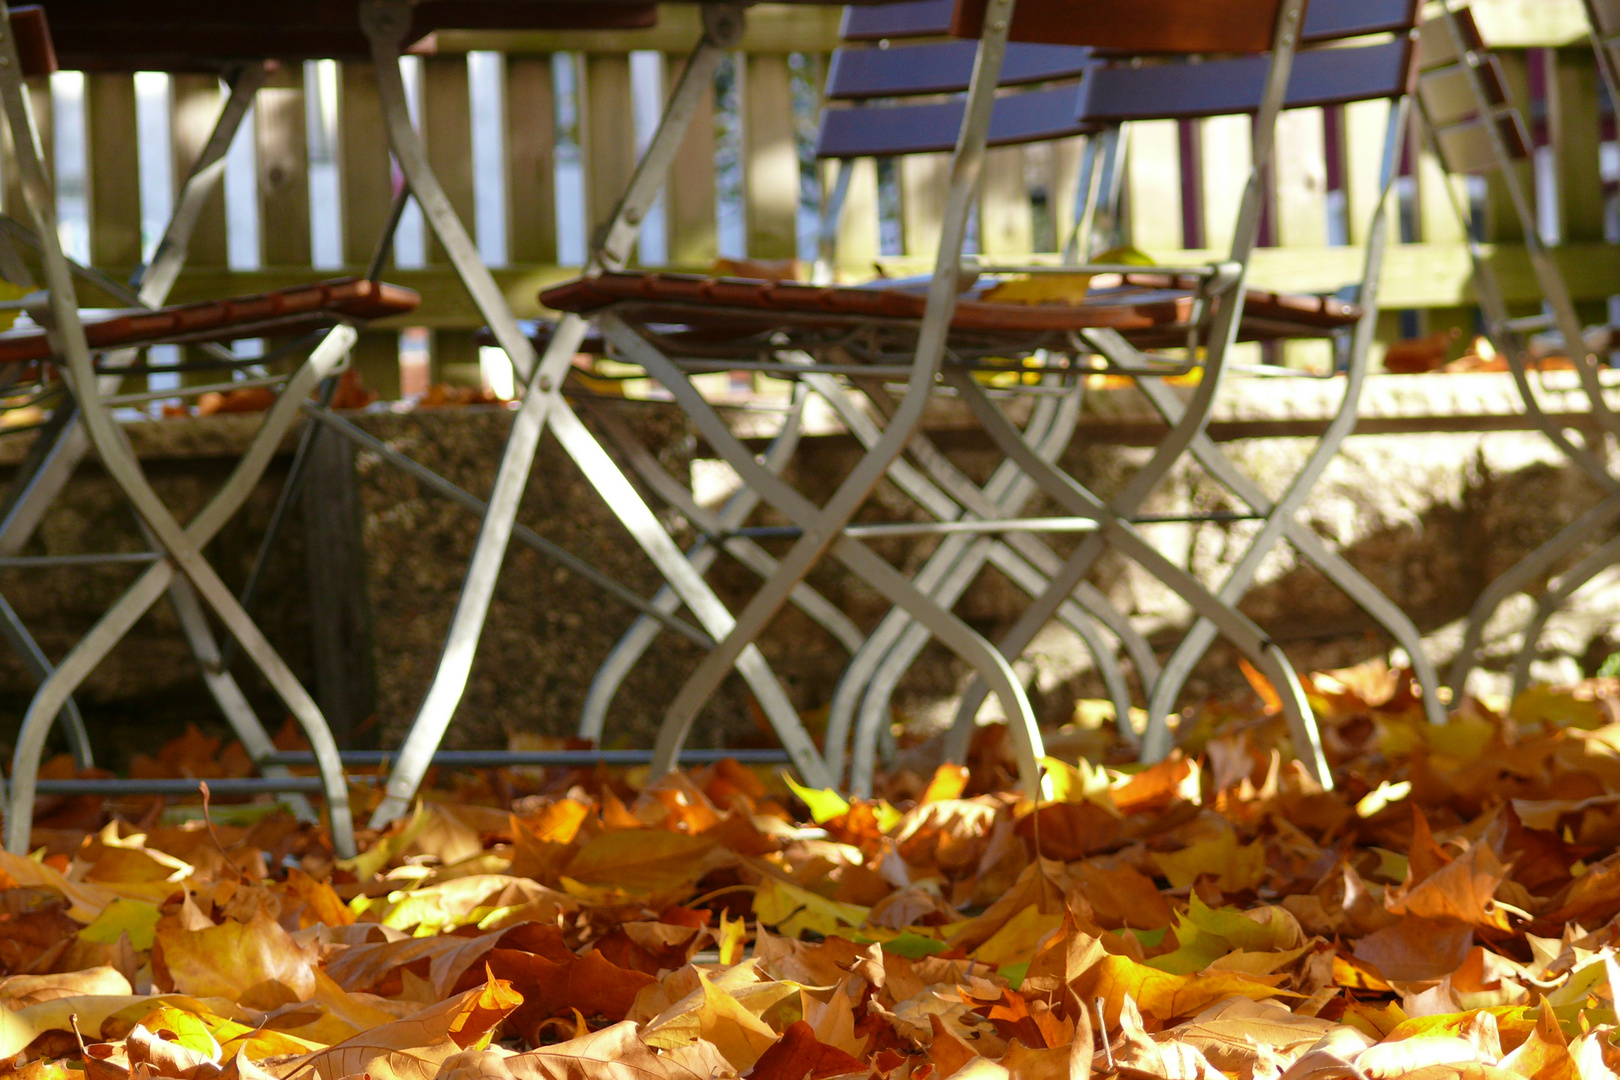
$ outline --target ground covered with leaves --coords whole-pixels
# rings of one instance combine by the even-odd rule
[[[1620,688],[1605,684],[1529,694],[1500,715],[1470,701],[1442,729],[1424,726],[1407,675],[1369,669],[1310,680],[1339,785],[1324,793],[1291,764],[1278,719],[1241,710],[1210,710],[1186,741],[1188,754],[1147,769],[1087,764],[1115,752],[1095,724],[1057,734],[1040,804],[1010,794],[1000,732],[985,728],[969,768],[888,777],[883,799],[853,804],[729,762],[648,784],[610,772],[507,772],[452,778],[351,862],[335,861],[321,831],[265,806],[112,806],[94,798],[42,802],[34,856],[0,855],[0,1074],[35,1080],[315,1080],[689,1080],[693,1078],[945,1080],[1384,1078],[1594,1080],[1620,1071],[1614,986],[1620,986]],[[225,769],[233,755],[194,735],[135,771]]]

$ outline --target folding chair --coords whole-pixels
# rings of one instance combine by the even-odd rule
[[[952,0],[925,0],[881,8],[848,10],[841,32],[846,44],[833,54],[825,95],[829,101],[853,103],[851,108],[824,113],[817,146],[817,158],[838,164],[822,226],[817,280],[830,281],[834,245],[857,157],[895,157],[951,150],[953,106],[895,110],[896,100],[965,92],[972,69],[971,43],[959,41],[890,48],[893,43],[948,34],[954,7]],[[1095,133],[1072,115],[1078,80],[1093,63],[1091,50],[1082,47],[1012,44],[999,79],[1003,88],[1041,87],[1036,91],[1007,97],[992,120],[989,144],[1008,145]],[[893,687],[931,636],[897,607],[879,624],[841,677],[829,707],[827,755],[833,773],[842,774],[847,738],[859,706],[863,730],[885,731]],[[1012,463],[1004,462],[983,490],[965,476],[920,431],[907,449],[916,467],[899,460],[888,477],[948,528],[967,514],[989,521],[1016,518],[1035,490]],[[1021,587],[1036,594],[1061,561],[1033,532],[979,535],[957,531],[945,535],[915,579],[937,604],[950,609],[987,561]],[[1130,690],[1095,622],[1101,622],[1125,643],[1144,679],[1151,680],[1159,670],[1148,645],[1093,587],[1085,584],[1057,613],[1093,654],[1124,732],[1129,732]],[[1081,387],[1074,381],[1041,389],[1026,431],[1050,458],[1062,452],[1078,421]],[[840,382],[824,374],[807,377],[864,446],[874,446],[880,434]],[[864,794],[873,771],[865,741],[859,740],[851,772],[853,790]],[[1098,141],[1087,140],[1079,184],[1085,187],[1098,160]],[[885,396],[880,386],[869,383],[860,388],[874,401]],[[884,99],[882,107],[862,108],[874,99]]]
[[[1584,0],[1599,70],[1604,80],[1611,102],[1620,101],[1620,5],[1613,0]]]
[[[355,337],[354,323],[409,311],[417,302],[413,293],[370,280],[349,280],[203,304],[125,312],[87,322],[81,318],[72,267],[62,254],[57,234],[53,192],[42,163],[14,31],[0,43],[0,97],[42,262],[45,290],[28,309],[40,326],[0,334],[0,362],[59,371],[71,388],[88,437],[106,469],[132,505],[159,557],[46,679],[28,708],[14,753],[6,820],[6,845],[15,852],[27,850],[35,793],[46,788],[37,778],[47,734],[75,687],[180,575],[237,640],[297,720],[316,753],[321,775],[312,782],[276,776],[221,787],[273,791],[318,791],[326,797],[334,846],[342,855],[354,851],[346,788],[334,741],[317,706],[206,561],[200,550],[240,505],[263,472],[306,395],[342,363]],[[128,367],[107,362],[131,349],[164,342],[216,342],[233,338],[307,329],[325,330],[319,344],[291,375],[264,381],[281,383],[282,392],[238,465],[213,500],[184,528],[158,499],[113,415],[102,381],[126,376]],[[158,786],[139,781],[65,782],[52,785],[49,790],[149,791]],[[0,2],[0,26],[15,29],[9,8]],[[41,19],[42,49],[49,55],[48,36]]]
[[[1241,283],[1259,209],[1260,179],[1257,171],[1244,206],[1248,235],[1232,264],[1144,275],[1129,267],[1081,267],[1097,274],[1118,273],[1117,286],[1060,309],[985,302],[977,291],[960,298],[958,251],[975,176],[963,177],[964,145],[982,146],[997,80],[988,43],[1008,28],[999,4],[983,21],[988,37],[964,108],[954,105],[974,140],[960,140],[946,217],[945,239],[927,295],[898,288],[854,289],[664,275],[600,274],[543,293],[547,306],[596,314],[604,335],[624,359],[642,365],[674,395],[712,445],[771,503],[805,529],[779,572],[741,613],[732,635],[700,667],[667,712],[654,769],[668,769],[693,719],[732,659],[774,613],[790,587],[827,551],[922,622],[989,681],[1011,720],[1025,787],[1037,790],[1039,733],[1006,659],[843,530],[856,510],[915,434],[924,404],[942,370],[1004,451],[1073,517],[1043,527],[1096,528],[1222,626],[1281,687],[1307,769],[1330,783],[1299,683],[1276,645],[1144,541],[1134,527],[1039,457],[978,386],[971,371],[989,358],[1075,351],[1068,335],[1093,338],[1108,330],[1119,347],[1085,349],[1119,356],[1127,367],[1161,372],[1165,366],[1125,343],[1121,330],[1145,344],[1185,344],[1189,329],[1210,321],[1206,382],[1219,373],[1221,353],[1238,335],[1246,302],[1251,314],[1336,326],[1351,317],[1344,305],[1247,294]],[[666,326],[685,326],[700,349],[702,332],[755,333],[760,339],[736,348],[762,350],[769,332],[790,332],[795,350],[815,356],[827,373],[909,376],[906,389],[882,437],[825,507],[816,507],[757,465],[692,387],[678,363],[684,342]],[[1257,19],[1273,34],[1270,89],[1258,124],[1257,164],[1267,160],[1303,5],[1289,2],[1218,23],[1184,4],[1160,4],[1163,25],[1175,24],[1178,44],[1204,26],[1208,40],[1227,45],[1238,22],[1250,30]],[[1108,4],[1073,11],[1061,4],[1022,9],[1028,36],[1071,44],[1112,44],[1120,13]],[[1177,432],[1182,447],[1203,427],[1208,401]],[[1003,523],[971,521],[964,528],[982,532],[1006,531]],[[993,103],[1001,116],[1017,114],[1006,95]],[[1012,528],[1025,532],[1036,525],[1017,521]],[[940,367],[947,348],[953,362]]]
[[[1264,557],[1284,538],[1369,613],[1410,655],[1431,723],[1446,722],[1437,679],[1412,621],[1295,516],[1354,425],[1377,316],[1377,289],[1387,237],[1385,218],[1405,129],[1413,60],[1411,37],[1419,6],[1411,0],[1374,3],[1316,0],[1307,13],[1301,39],[1307,46],[1328,45],[1352,38],[1394,34],[1387,44],[1349,48],[1309,48],[1297,58],[1285,108],[1332,105],[1382,98],[1391,100],[1377,203],[1361,283],[1350,289],[1358,316],[1337,331],[1347,388],[1333,420],[1285,494],[1274,503],[1201,432],[1187,447],[1207,471],[1246,503],[1263,524],[1216,594],[1224,603],[1236,604],[1250,587]],[[1217,60],[1171,75],[1162,69],[1116,65],[1098,71],[1087,86],[1082,118],[1115,126],[1137,119],[1192,119],[1261,109],[1261,72],[1251,60]],[[1168,718],[1191,671],[1217,635],[1215,624],[1200,616],[1169,657],[1148,701],[1148,730],[1141,749],[1144,760],[1159,760],[1171,747]],[[1137,383],[1170,425],[1184,417],[1180,399],[1159,379],[1143,376]],[[1043,624],[1049,600],[1032,608],[1002,643],[1009,655],[1023,648]],[[1158,470],[1151,464],[1116,505],[1124,514],[1131,495],[1145,495]],[[1320,337],[1320,328],[1288,326],[1286,317],[1268,330],[1267,337],[1287,337],[1301,329]],[[963,713],[976,709],[984,694],[978,689],[964,699]],[[1079,221],[1112,213],[1106,206],[1096,215],[1079,214]]]
[[[412,192],[525,388],[483,519],[483,524],[434,680],[398,756],[373,822],[379,826],[405,812],[445,733],[464,692],[474,654],[542,432],[548,427],[709,635],[722,639],[732,632],[735,621],[562,396],[565,377],[586,332],[587,320],[567,317],[558,324],[542,356],[528,343],[434,178],[410,124],[404,89],[395,74],[411,10],[411,0],[362,0],[362,24],[370,41],[390,140]],[[594,234],[587,272],[610,270],[627,264],[641,223],[657,195],[702,96],[710,91],[717,63],[742,34],[744,9],[739,5],[704,4],[704,32],[666,105],[665,113],[618,206]],[[724,662],[742,674],[806,782],[824,786],[829,780],[820,755],[758,650],[750,644]],[[556,6],[595,11],[612,6],[573,0]],[[669,615],[643,601],[641,611],[668,624]],[[513,11],[532,5],[508,2]]]
[[[1604,441],[1620,437],[1620,419],[1607,403],[1600,374],[1609,365],[1589,346],[1571,295],[1554,258],[1544,245],[1525,174],[1533,151],[1525,124],[1506,89],[1500,64],[1484,43],[1469,7],[1448,2],[1423,28],[1418,102],[1424,129],[1443,167],[1452,175],[1489,175],[1505,192],[1523,231],[1523,240],[1544,305],[1544,314],[1520,319],[1512,318],[1486,251],[1468,228],[1475,291],[1493,344],[1506,359],[1529,416],[1543,433],[1605,492],[1605,499],[1492,582],[1483,592],[1468,615],[1463,642],[1451,665],[1449,680],[1454,695],[1466,693],[1469,677],[1480,661],[1486,626],[1506,598],[1526,590],[1585,549],[1590,549],[1539,596],[1511,670],[1515,693],[1527,685],[1539,641],[1549,619],[1577,590],[1620,560],[1620,542],[1609,535],[1620,515],[1620,480],[1605,462]],[[1564,342],[1594,423],[1577,443],[1563,422],[1548,414],[1530,374],[1529,336],[1549,330]],[[1614,93],[1616,31],[1620,21],[1613,0],[1587,0],[1600,68]],[[1453,207],[1466,227],[1470,214],[1452,190]]]

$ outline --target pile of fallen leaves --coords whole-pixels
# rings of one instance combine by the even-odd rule
[[[1392,1077],[1596,1080],[1620,1069],[1614,987],[1620,986],[1620,730],[1611,685],[1532,693],[1498,714],[1470,701],[1442,729],[1424,726],[1405,675],[1366,673],[1310,681],[1340,785],[1324,793],[1290,762],[1277,718],[1228,710],[1187,732],[1189,754],[1149,768],[1104,768],[1060,749],[1047,762],[1050,797],[1036,804],[1002,790],[992,730],[970,768],[890,777],[885,799],[854,803],[728,762],[642,786],[604,770],[507,774],[428,799],[351,861],[335,861],[320,831],[264,806],[173,807],[45,806],[34,857],[0,855],[0,1070],[30,1079],[431,1080],[883,1077],[887,1080],[1039,1080],[1093,1076],[1315,1080]],[[62,823],[92,811],[110,819],[90,834]],[[1079,729],[1053,739],[1071,748],[1097,733]]]

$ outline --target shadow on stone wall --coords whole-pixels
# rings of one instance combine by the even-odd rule
[[[1344,554],[1431,633],[1462,617],[1485,584],[1598,499],[1597,490],[1570,471],[1542,463],[1502,472],[1473,441],[1433,453],[1439,492],[1397,515],[1369,500]],[[466,697],[446,743],[453,748],[501,745],[509,732],[569,733],[598,664],[634,617],[621,603],[529,550],[513,546],[497,591]],[[392,745],[404,733],[428,685],[477,529],[477,520],[364,452],[359,457],[378,687],[377,720],[355,744]],[[116,767],[193,723],[213,733],[223,731],[167,603],[160,603],[90,679],[77,697],[107,761]],[[1385,653],[1390,644],[1352,604],[1311,569],[1284,564],[1245,600],[1243,608],[1280,640],[1301,670],[1346,666]],[[660,582],[571,461],[549,440],[540,453],[520,520],[649,597]],[[366,416],[365,427],[478,495],[486,493],[511,417],[497,410]],[[54,659],[63,656],[138,572],[129,566],[47,571],[0,570],[0,588]],[[66,499],[50,511],[28,554],[140,549],[132,518],[99,468],[86,466]],[[259,613],[268,634],[302,679],[313,678],[302,522],[293,519],[273,556]],[[626,682],[610,717],[607,740],[645,746],[672,694],[699,660],[700,650],[665,633]],[[846,657],[827,635],[794,610],[780,615],[761,646],[798,706],[807,710],[826,704]],[[242,511],[210,546],[209,553],[233,589],[242,583],[286,472],[282,456]],[[1102,696],[1100,681],[1059,637],[1037,666],[1033,696],[1043,722],[1066,720],[1077,698]],[[148,460],[155,486],[183,520],[195,512],[230,468],[224,455],[185,453]],[[942,649],[930,646],[902,684],[896,703],[911,715],[937,714],[962,687],[967,671]],[[1027,599],[994,570],[986,570],[956,610],[992,640],[1016,619]],[[762,739],[741,681],[733,678],[694,733],[694,744],[723,745]],[[631,407],[626,414],[673,471],[685,477],[700,447],[672,409]],[[1173,646],[1180,620],[1116,558],[1100,564],[1096,580],[1129,611],[1161,621],[1155,643]],[[824,498],[858,455],[846,440],[823,438],[804,447],[789,477],[813,498]],[[1078,444],[1064,463],[1105,493],[1117,487],[1141,458],[1116,447]],[[888,605],[835,567],[822,566],[811,582],[865,628],[874,625]],[[1204,526],[1182,538],[1200,572],[1216,576],[1250,526]],[[1244,690],[1233,652],[1218,642],[1188,685],[1189,699]],[[0,650],[0,742],[11,741],[31,686],[15,658]],[[918,513],[898,491],[885,485],[862,514],[867,521],[910,519]],[[734,610],[758,581],[724,559],[711,577]],[[1194,476],[1173,480],[1163,498],[1220,509],[1222,500]],[[261,682],[239,662],[235,668],[269,726],[279,727],[283,713]],[[907,571],[918,568],[932,545],[891,540],[879,552]],[[951,452],[964,469],[982,478],[995,459],[970,443]],[[1600,641],[1587,647],[1581,661],[1593,667],[1614,648]],[[1339,535],[1330,490],[1323,496],[1324,532]],[[1266,455],[1292,453],[1277,440],[1258,449]],[[684,543],[694,538],[683,522],[667,517]],[[1352,470],[1341,486],[1354,497],[1360,481]]]

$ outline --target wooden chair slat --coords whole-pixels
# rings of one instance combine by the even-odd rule
[[[1048,0],[1043,2],[1015,6],[1009,37],[1014,41],[1091,47],[1135,53],[1257,53],[1267,51],[1272,44],[1278,0],[1133,0],[1129,3],[1113,3],[1096,0]],[[958,0],[951,27],[952,34],[970,39],[981,36],[987,0]]]
[[[832,100],[857,100],[965,92],[968,86],[976,54],[976,44],[964,40],[884,49],[842,48],[833,53],[824,95]],[[1094,62],[1092,51],[1075,47],[1019,44],[1009,47],[999,82],[1003,86],[1018,86],[1078,77]]]
[[[964,107],[961,99],[945,102],[874,108],[827,109],[823,111],[816,151],[818,158],[829,159],[900,156],[953,150],[958,136]],[[1071,85],[1005,96],[996,101],[987,142],[992,146],[1018,145],[1086,134],[1095,128],[1076,120],[1077,88]]]
[[[369,47],[353,10],[336,11],[328,0],[288,0],[268,5],[223,4],[210,0],[40,0],[49,17],[61,66],[86,71],[164,70],[181,72],[217,69],[242,60],[334,58],[369,59]],[[593,4],[538,0],[429,0],[417,6],[408,40],[414,42],[434,32],[451,29],[640,29],[656,24],[657,8],[650,0],[618,0]]]
[[[846,8],[841,28],[841,37],[847,41],[871,41],[943,36],[949,33],[956,0],[912,0],[908,2]]]
[[[37,5],[10,8],[10,19],[13,36],[23,73],[27,77],[45,77],[60,69],[45,10]]]
[[[1079,119],[1087,124],[1110,124],[1142,120],[1189,119],[1254,112],[1258,109],[1270,64],[1266,57],[1240,57],[1193,64],[1177,63],[1135,67],[1120,65],[1095,69],[1082,84]],[[1411,85],[1413,48],[1409,39],[1401,38],[1377,45],[1308,51],[1297,55],[1286,101],[1289,108],[1322,107],[1403,95]]]
[[[242,297],[117,314],[85,321],[86,338],[93,350],[135,347],[177,340],[228,340],[260,336],[270,329],[282,334],[337,321],[364,322],[408,313],[416,308],[421,298],[412,290],[381,282],[350,278]],[[33,327],[0,333],[0,363],[29,363],[49,359],[53,353],[44,329]]]

